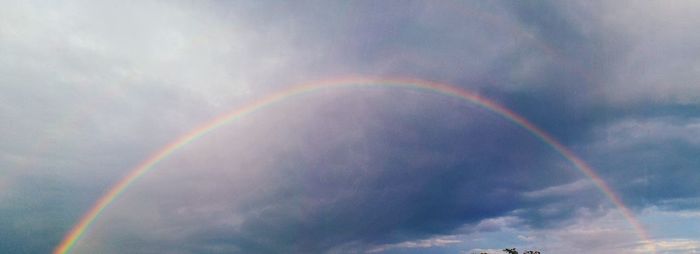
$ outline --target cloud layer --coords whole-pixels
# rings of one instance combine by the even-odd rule
[[[698,209],[699,98],[700,38],[693,31],[700,21],[695,15],[700,5],[688,0],[671,5],[660,2],[448,2],[392,1],[264,3],[254,2],[104,2],[80,1],[49,3],[4,0],[0,14],[0,123],[0,202],[0,250],[5,253],[47,253],[105,190],[151,153],[209,119],[291,84],[348,76],[411,77],[447,83],[482,94],[519,113],[557,138],[591,164],[648,226],[659,248],[673,253],[698,251],[696,234],[682,226]],[[516,246],[543,247],[552,252],[582,253],[590,245],[600,246],[596,254],[628,248],[643,253],[645,247],[598,189],[558,154],[518,126],[490,112],[461,101],[434,94],[391,89],[350,89],[320,92],[286,100],[219,129],[174,153],[127,191],[100,218],[76,247],[76,253],[244,253],[453,252]]]

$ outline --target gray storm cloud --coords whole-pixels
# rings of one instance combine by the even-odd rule
[[[554,160],[556,154],[524,130],[493,114],[460,101],[437,95],[389,90],[359,90],[322,93],[289,100],[257,112],[185,148],[160,165],[121,200],[94,231],[106,239],[121,239],[110,244],[99,238],[84,241],[99,245],[85,252],[93,252],[107,245],[115,252],[125,251],[120,242],[132,242],[137,251],[171,248],[203,253],[209,248],[235,252],[319,252],[342,248],[358,248],[453,232],[462,225],[505,214],[528,203],[517,196],[520,191],[544,188],[548,182],[536,180],[544,175],[559,175],[558,179],[573,178],[576,174],[571,167],[558,167],[543,163],[542,159]],[[159,239],[154,246],[142,239]],[[119,225],[116,231],[109,226],[115,223]]]
[[[149,1],[140,2],[94,1],[45,2],[0,0],[0,250],[4,253],[47,253],[107,188],[154,151],[207,120],[289,85],[350,75],[414,77],[448,83],[480,93],[514,110],[549,132],[592,164],[640,217],[650,208],[685,213],[697,211],[697,148],[699,44],[697,11],[700,5],[692,1],[594,2],[421,2],[417,1],[341,2],[309,1],[292,3]],[[382,249],[400,252],[401,246],[426,246],[435,241],[484,232],[530,231],[540,242],[583,234],[585,239],[601,240],[585,228],[573,233],[566,230],[587,224],[612,211],[610,203],[563,159],[525,131],[482,109],[437,95],[377,89],[327,92],[291,99],[219,129],[176,152],[136,184],[99,219],[75,250],[88,253],[151,253],[166,249],[173,253],[230,252],[347,252]],[[660,232],[680,239],[657,239],[663,245],[682,250],[696,246],[690,230]],[[551,248],[580,254],[585,243],[571,241]],[[629,243],[626,230],[611,231],[610,238]],[[479,227],[506,217],[512,224]],[[494,248],[500,246],[460,246],[467,249]]]

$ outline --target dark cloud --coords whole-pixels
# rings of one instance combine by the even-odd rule
[[[105,230],[107,240],[114,237],[107,225],[123,220],[134,222],[136,228],[152,228],[148,224],[156,223],[156,228],[183,228],[185,239],[176,240],[196,246],[234,246],[242,252],[321,252],[355,242],[357,248],[423,238],[431,235],[451,233],[464,225],[507,214],[517,209],[535,214],[545,200],[522,197],[521,193],[540,189],[577,177],[573,169],[545,144],[503,118],[464,102],[436,95],[392,90],[355,90],[307,95],[261,111],[197,142],[162,165],[121,203],[114,207],[136,205],[125,210],[115,209],[118,219],[105,219],[105,225],[96,227]],[[565,218],[571,215],[571,207],[590,205],[578,202],[561,208],[555,214],[541,214],[542,221],[558,217]],[[157,232],[138,232],[132,232],[130,240],[158,238]],[[135,213],[157,214],[156,222],[128,219]],[[214,209],[195,219],[197,212],[181,214],[173,211],[193,211],[200,209]],[[195,245],[191,239],[200,239]]]
[[[672,211],[697,209],[697,148],[698,56],[696,4],[689,1],[670,6],[652,2],[478,2],[364,1],[347,3],[318,1],[288,3],[228,2],[61,3],[45,5],[9,1],[0,10],[0,122],[0,152],[0,250],[9,253],[47,252],[103,191],[147,155],[206,120],[291,84],[348,75],[406,76],[449,83],[478,92],[517,112],[560,140],[590,163],[639,215],[649,206]],[[76,247],[79,253],[205,253],[350,252],[376,250],[416,252],[415,246],[432,246],[434,252],[453,250],[438,240],[473,234],[517,230],[551,233],[566,239],[566,231],[608,213],[613,207],[603,194],[558,153],[523,129],[486,110],[455,99],[421,92],[380,89],[319,92],[286,101],[216,130],[173,154],[114,203]],[[585,240],[552,247],[573,252],[590,243]],[[571,235],[606,243],[585,230]],[[623,230],[611,233],[611,239],[630,241]],[[690,247],[697,243],[679,238],[670,242]]]
[[[620,121],[600,129],[598,138],[604,140],[593,148],[591,161],[599,165],[604,171],[615,183],[619,190],[623,192],[627,202],[638,207],[657,205],[670,209],[698,209],[697,204],[691,201],[696,198],[699,190],[696,184],[698,176],[693,173],[693,168],[697,168],[700,162],[693,154],[700,144],[697,139],[698,127],[697,118],[679,118],[673,117],[653,118],[646,119],[631,118]]]

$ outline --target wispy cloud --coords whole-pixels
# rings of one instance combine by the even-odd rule
[[[399,243],[382,245],[368,250],[369,253],[375,253],[382,252],[393,249],[418,248],[425,248],[440,247],[457,244],[463,242],[454,236],[451,237],[437,237],[426,239],[410,241],[403,242]]]
[[[581,179],[573,182],[555,186],[553,186],[542,189],[523,193],[524,196],[528,198],[543,198],[557,196],[567,196],[573,193],[581,191],[593,187],[592,181],[585,179]]]

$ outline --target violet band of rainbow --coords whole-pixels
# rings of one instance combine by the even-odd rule
[[[224,125],[258,110],[290,98],[303,94],[329,89],[335,89],[359,87],[378,87],[412,89],[440,94],[461,99],[488,110],[501,116],[513,123],[523,128],[549,146],[573,164],[575,168],[591,180],[595,185],[616,207],[638,236],[647,246],[651,253],[656,253],[656,249],[652,242],[649,234],[632,212],[606,182],[586,163],[549,134],[518,114],[499,104],[470,91],[455,86],[423,80],[406,78],[382,78],[350,77],[309,83],[293,86],[279,91],[217,117],[181,136],[158,150],[139,164],[115,184],[102,196],[95,203],[80,219],[78,223],[73,227],[54,250],[53,254],[64,254],[69,253],[75,245],[96,220],[128,187],[145,174],[151,171],[155,165],[180,148]]]

